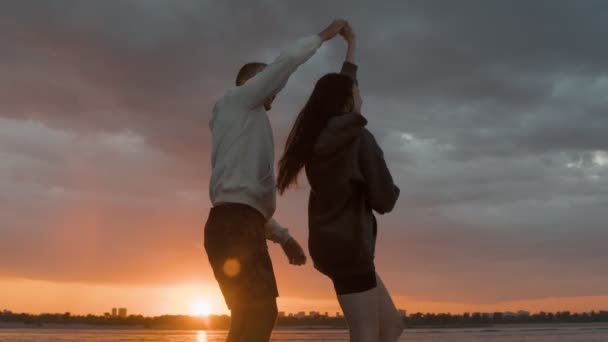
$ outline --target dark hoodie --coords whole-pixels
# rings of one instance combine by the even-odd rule
[[[319,137],[315,146],[313,156],[305,166],[307,178],[311,186],[308,211],[309,217],[309,250],[315,266],[321,272],[330,276],[351,275],[375,271],[374,258],[377,227],[373,211],[382,214],[390,212],[393,208],[399,195],[399,190],[394,184],[381,150],[372,134],[365,128],[367,121],[361,114],[349,113],[333,117]]]

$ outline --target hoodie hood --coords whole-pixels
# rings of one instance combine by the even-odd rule
[[[348,113],[342,115],[334,116],[329,120],[327,125],[318,138],[314,148],[314,154],[320,155],[331,154],[343,146],[351,142],[360,134],[367,124],[367,120],[359,113]]]

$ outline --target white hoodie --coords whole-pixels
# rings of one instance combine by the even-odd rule
[[[274,169],[274,146],[272,130],[264,105],[265,100],[277,94],[285,85],[292,73],[302,64],[312,57],[323,41],[317,34],[299,39],[285,49],[276,59],[243,85],[229,89],[221,99],[214,106],[210,126],[212,133],[212,174],[210,182],[210,198],[213,205],[224,203],[239,203],[248,205],[259,211],[268,221],[266,228],[267,239],[283,244],[290,238],[287,229],[279,225],[272,217],[276,208],[276,187]]]

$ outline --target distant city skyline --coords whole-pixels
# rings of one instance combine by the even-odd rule
[[[208,330],[226,330],[230,325],[230,317],[213,315],[206,317],[191,317],[179,315],[167,315],[152,317],[146,317],[138,315],[131,315],[127,317],[118,317],[87,315],[83,316],[73,315],[69,312],[56,314],[31,315],[0,311],[0,327],[27,328],[34,326],[38,329],[51,328],[60,326],[64,329],[69,329],[70,325],[77,325],[81,328],[86,327],[93,328],[97,326],[104,327],[117,326],[143,329]],[[512,325],[517,324],[533,324],[600,323],[608,323],[608,311],[581,313],[562,312],[548,313],[544,312],[531,314],[525,312],[515,313],[467,313],[462,315],[417,313],[402,317],[403,323],[409,328],[461,328],[465,327],[474,328],[497,326],[504,324]],[[317,327],[327,329],[343,329],[347,328],[346,321],[343,317],[330,317],[311,312],[305,315],[299,314],[279,317],[276,322],[278,330],[282,327]]]
[[[546,311],[532,312],[524,310],[511,311],[477,312],[449,313],[435,313],[415,312],[409,313],[405,310],[399,308],[399,312],[402,318],[415,317],[421,317],[431,315],[438,315],[436,316],[446,315],[459,316],[465,319],[469,319],[474,320],[491,318],[495,320],[498,319],[529,318],[533,316],[548,317],[560,316],[567,317],[571,317],[575,315],[583,316],[588,315],[596,315],[608,318],[608,310],[597,310],[578,312],[573,312],[566,310],[554,311],[556,312]],[[284,311],[278,311],[278,319],[295,318],[295,319],[336,318],[344,318],[343,313],[339,311],[332,314],[327,312],[311,311],[286,312]],[[115,314],[107,312],[98,317],[127,319],[129,317],[155,317],[133,313],[127,316],[127,309],[122,307],[123,311],[118,310]],[[213,313],[204,316],[183,314],[182,316],[189,316],[193,318],[204,319],[207,317],[230,316],[226,314],[220,314]],[[0,308],[0,315],[18,314],[26,314],[31,315],[30,313],[16,312]],[[61,315],[71,317],[72,313],[68,312],[60,313],[49,313],[42,313],[42,315]],[[89,313],[82,316],[95,316],[95,313]],[[165,316],[165,314],[158,316]]]

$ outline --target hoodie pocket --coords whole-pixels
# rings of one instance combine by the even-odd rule
[[[309,250],[311,257],[316,265],[330,273],[356,269],[360,267],[365,267],[370,259],[370,252],[365,244],[362,240],[358,231],[362,228],[358,226],[351,226],[348,234],[332,232],[331,229],[319,229],[310,232],[309,239]]]

